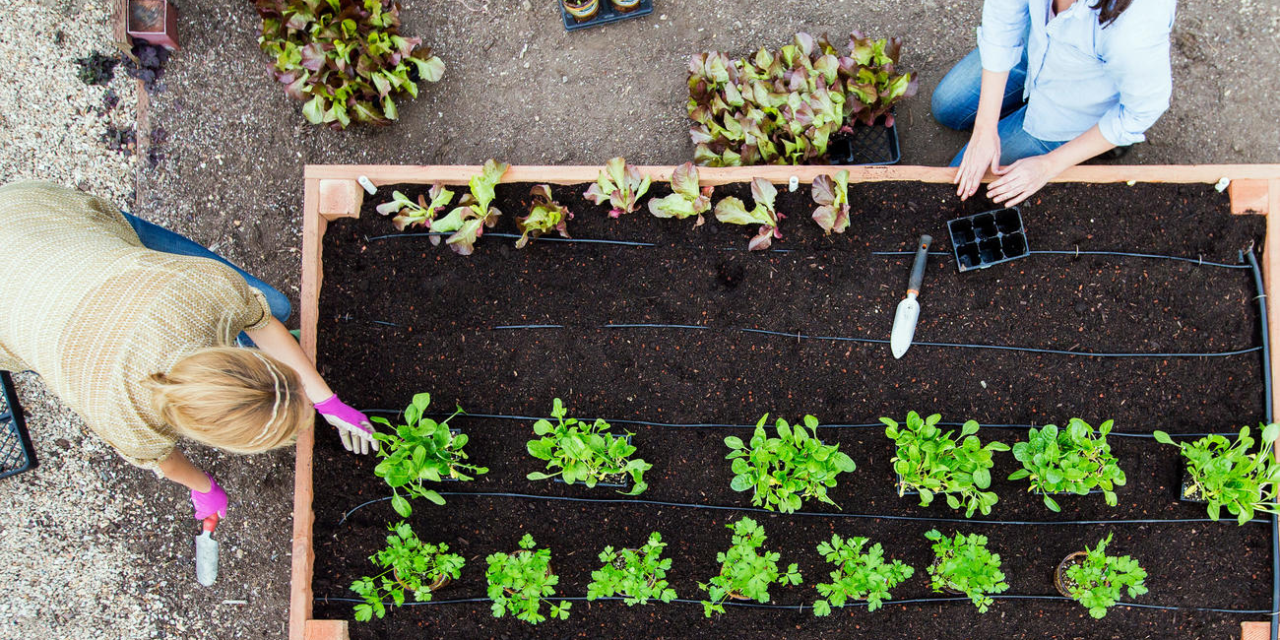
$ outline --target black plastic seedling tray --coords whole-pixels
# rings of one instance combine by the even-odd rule
[[[858,123],[854,125],[852,133],[834,135],[828,147],[829,162],[833,165],[884,165],[895,164],[900,161],[901,155],[896,125],[886,126],[878,124],[870,126]]]
[[[36,460],[26,427],[24,415],[17,399],[16,390],[8,372],[0,371],[0,479],[30,470],[36,466]]]
[[[616,9],[610,0],[600,0],[600,6],[596,15],[588,20],[579,22],[561,6],[563,23],[566,31],[573,31],[607,24],[651,14],[653,10],[653,0],[642,0],[637,8],[629,12],[622,12]]]
[[[957,218],[948,222],[952,246],[958,268],[960,272],[990,267],[1029,255],[1029,247],[1020,211],[1016,206]]]

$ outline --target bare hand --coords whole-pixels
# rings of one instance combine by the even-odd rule
[[[993,202],[1009,206],[1014,206],[1022,202],[1042,188],[1048,181],[1061,172],[1048,156],[1042,155],[1021,159],[1006,167],[997,167],[993,172],[1002,177],[989,184],[987,195]]]
[[[997,130],[993,128],[988,130],[975,129],[967,146],[953,183],[958,185],[957,194],[962,200],[966,200],[978,191],[983,177],[989,167],[993,173],[998,169],[1001,155],[1001,143]]]

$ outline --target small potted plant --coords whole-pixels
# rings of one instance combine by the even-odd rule
[[[1012,450],[1015,459],[1023,464],[1023,468],[1010,475],[1009,480],[1030,479],[1030,490],[1041,493],[1045,505],[1055,513],[1061,509],[1051,495],[1066,494],[1087,495],[1092,489],[1102,489],[1108,506],[1116,506],[1118,500],[1113,487],[1126,484],[1126,477],[1105,439],[1114,424],[1109,419],[1100,426],[1096,435],[1092,426],[1077,418],[1073,418],[1066,429],[1059,430],[1055,425],[1047,425],[1042,429],[1030,428],[1028,441],[1014,444]]]
[[[383,601],[389,596],[395,606],[402,606],[406,600],[406,593],[412,593],[416,602],[429,602],[434,593],[458,577],[466,561],[459,555],[448,553],[449,547],[445,544],[423,543],[405,521],[389,527],[393,533],[386,538],[387,546],[369,558],[371,563],[385,571],[375,576],[361,578],[350,586],[365,602],[355,606],[355,620],[365,622],[371,620],[373,616],[382,619],[387,611]]]
[[[565,11],[578,22],[585,22],[595,17],[598,13],[600,0],[562,0],[562,5]]]
[[[1242,525],[1252,519],[1257,512],[1278,514],[1276,502],[1280,480],[1280,465],[1273,456],[1273,446],[1280,433],[1280,424],[1273,423],[1262,428],[1262,445],[1257,453],[1248,453],[1255,441],[1250,435],[1250,427],[1242,427],[1234,444],[1226,437],[1215,435],[1203,437],[1193,442],[1175,443],[1167,433],[1158,430],[1152,433],[1158,442],[1178,446],[1187,461],[1182,493],[1184,499],[1206,501],[1209,518],[1218,521],[1223,506]]]
[[[648,488],[642,476],[653,466],[638,458],[630,458],[637,448],[628,442],[632,433],[620,437],[609,432],[611,426],[601,418],[590,424],[573,418],[566,419],[567,412],[560,398],[555,398],[551,416],[557,420],[555,424],[543,418],[534,423],[534,431],[540,438],[528,441],[527,450],[533,457],[547,461],[547,469],[553,472],[532,472],[527,475],[528,480],[543,480],[559,476],[567,485],[581,481],[590,489],[603,482],[620,487],[629,475],[632,485],[628,491],[618,491],[624,495],[637,495]]]
[[[699,583],[699,588],[707,592],[709,600],[703,601],[704,615],[709,618],[713,612],[724,613],[723,603],[728,599],[753,600],[763,603],[769,602],[768,588],[772,583],[798,585],[803,581],[797,564],[791,563],[784,574],[778,567],[779,553],[760,550],[766,539],[765,530],[749,517],[744,517],[736,522],[725,526],[733,531],[732,545],[727,552],[717,552],[717,561],[721,565],[720,573],[705,583]]]
[[[509,554],[498,552],[487,557],[488,568],[486,572],[487,594],[493,603],[491,609],[493,616],[500,618],[509,612],[514,614],[518,619],[531,624],[537,624],[548,619],[540,610],[545,597],[554,595],[559,579],[552,571],[550,549],[535,549],[536,543],[530,534],[525,534],[519,544],[519,549]],[[571,603],[566,601],[557,603],[547,601],[550,618],[568,619]]]
[[[430,393],[415,394],[412,405],[404,409],[402,425],[394,425],[383,417],[372,417],[371,421],[390,429],[374,433],[374,438],[381,443],[377,455],[383,458],[374,469],[375,475],[384,479],[393,490],[392,507],[403,517],[409,517],[412,511],[409,500],[399,493],[402,489],[411,497],[425,498],[439,505],[446,503],[438,492],[423,487],[423,481],[439,482],[446,478],[462,481],[471,481],[474,475],[486,474],[489,469],[464,462],[469,457],[463,450],[468,441],[466,434],[452,432],[448,422],[463,412],[459,407],[453,415],[439,422],[425,416],[431,401]]]
[[[641,0],[611,0],[613,7],[621,13],[628,13],[637,9],[641,5]]]
[[[599,570],[592,572],[592,582],[588,584],[587,600],[591,601],[604,597],[622,596],[628,606],[648,604],[651,598],[667,604],[677,597],[675,591],[669,587],[666,575],[672,564],[671,559],[660,557],[665,546],[658,532],[652,532],[647,543],[640,548],[615,550],[612,546],[606,546],[598,558],[604,564]]]
[[[1122,590],[1126,590],[1130,598],[1135,598],[1148,592],[1144,583],[1147,573],[1131,556],[1110,556],[1105,553],[1106,547],[1112,540],[1112,534],[1108,534],[1095,548],[1070,554],[1059,564],[1054,573],[1054,582],[1057,589],[1062,595],[1077,601],[1088,609],[1093,618],[1102,619],[1110,608],[1120,600]]]
[[[975,434],[979,431],[979,424],[972,420],[965,422],[961,429],[962,442],[952,437],[955,431],[944,431],[937,426],[941,416],[936,413],[924,419],[912,410],[903,426],[888,418],[880,418],[886,426],[886,435],[897,443],[896,455],[891,461],[899,478],[899,496],[911,491],[919,492],[921,506],[929,506],[936,494],[944,494],[948,505],[954,509],[966,508],[966,517],[972,517],[976,510],[987,516],[998,499],[994,492],[985,490],[990,486],[994,452],[1010,450],[1009,446],[999,442],[991,442],[983,446]]]
[[[967,535],[958,533],[953,538],[945,536],[935,529],[925,533],[925,537],[933,542],[932,548],[935,553],[935,559],[928,569],[931,579],[931,586],[935,592],[947,592],[967,595],[980,613],[985,613],[993,600],[989,595],[1005,592],[1009,587],[1001,570],[1001,557],[987,550],[987,537],[976,534]]]
[[[837,569],[830,573],[832,583],[820,583],[815,586],[823,598],[814,602],[813,607],[814,615],[820,617],[829,615],[832,607],[841,607],[848,601],[866,601],[868,611],[874,611],[890,598],[890,590],[913,575],[914,568],[898,560],[886,561],[882,547],[879,542],[866,549],[868,538],[862,537],[846,539],[833,534],[831,541],[820,543],[817,550],[827,561],[835,565]]]
[[[815,436],[819,421],[812,415],[805,416],[803,425],[790,425],[780,418],[775,425],[777,437],[768,438],[764,425],[768,419],[767,413],[758,422],[753,436],[747,444],[735,436],[726,437],[724,443],[732,450],[725,458],[733,460],[731,488],[736,491],[752,491],[752,505],[789,514],[801,508],[804,500],[811,498],[838,507],[827,495],[828,488],[835,487],[838,474],[855,471],[856,465],[847,454],[839,451],[839,445],[826,445]]]

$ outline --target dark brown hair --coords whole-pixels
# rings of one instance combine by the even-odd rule
[[[1115,21],[1131,4],[1133,0],[1096,0],[1096,3],[1090,8],[1099,10],[1099,23],[1105,28]]]

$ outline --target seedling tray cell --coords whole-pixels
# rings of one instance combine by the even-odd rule
[[[1197,504],[1207,504],[1208,501],[1202,497],[1188,497],[1187,493],[1194,483],[1190,475],[1184,468],[1182,472],[1180,487],[1178,498],[1183,502]]]
[[[829,157],[831,165],[887,165],[899,163],[901,156],[896,124],[890,126],[854,124],[852,133],[833,136],[829,148]]]
[[[9,373],[0,371],[0,479],[27,471],[35,467],[36,461],[27,430],[22,410],[17,400],[17,394]]]
[[[628,12],[622,12],[616,9],[609,0],[600,0],[600,8],[594,17],[588,20],[579,22],[563,8],[561,3],[562,18],[566,31],[573,31],[602,25],[647,15],[653,12],[653,0],[641,0],[640,4],[635,10]]]
[[[986,268],[1029,255],[1029,247],[1020,211],[1016,206],[957,218],[948,222],[952,246],[959,272]]]

